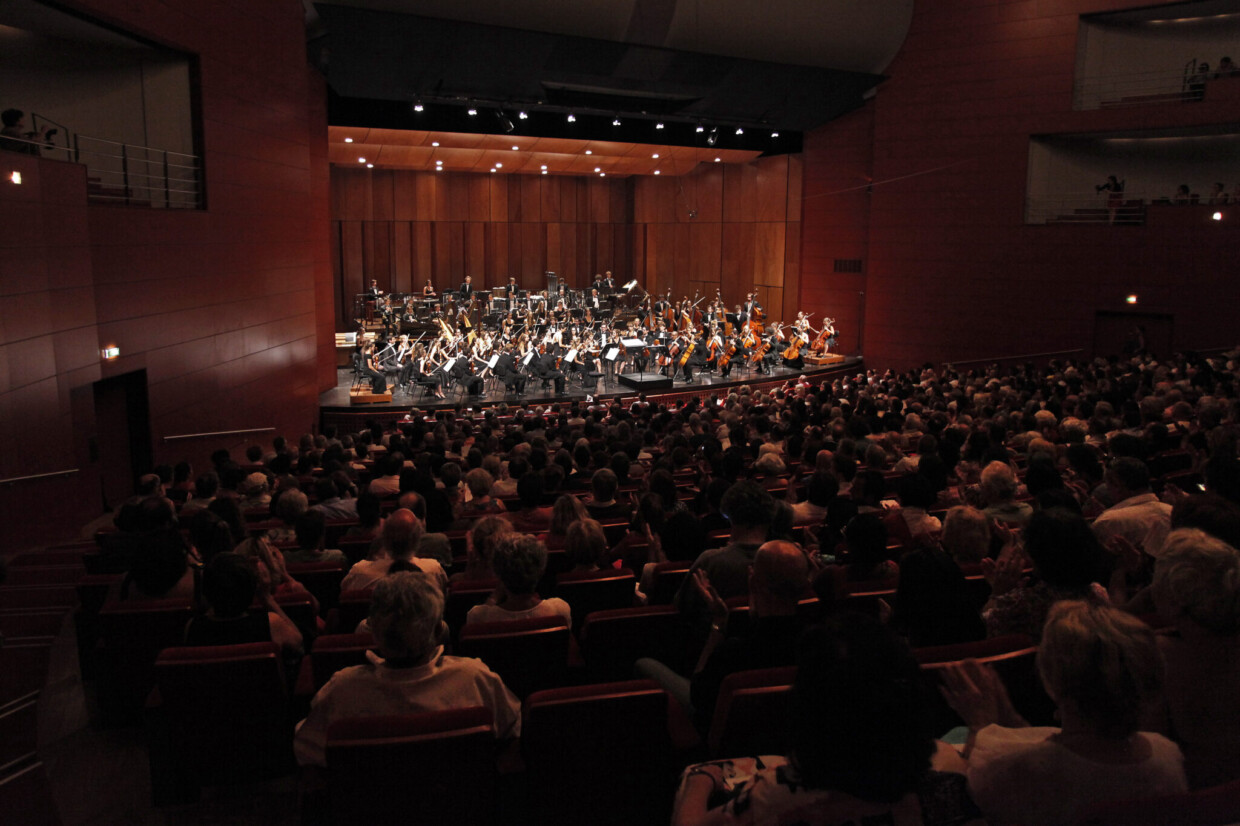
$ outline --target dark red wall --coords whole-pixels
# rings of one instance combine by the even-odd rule
[[[1174,317],[1173,343],[1176,348],[1214,348],[1233,344],[1237,314],[1231,302],[1216,299],[1230,293],[1240,235],[1240,214],[1220,224],[1209,220],[1205,208],[1152,214],[1146,226],[1027,226],[1023,221],[1029,138],[1034,134],[1099,132],[1233,122],[1236,111],[1225,101],[1074,112],[1071,107],[1079,14],[1131,6],[1124,2],[1065,0],[994,3],[920,0],[905,44],[874,99],[862,109],[806,137],[802,299],[807,309],[838,317],[843,325],[842,349],[863,351],[868,363],[881,367],[1091,348],[1097,311],[1125,311],[1124,295],[1138,293],[1141,313],[1167,313]],[[833,260],[862,257],[861,276],[833,273]],[[871,191],[854,189],[872,177]],[[864,325],[856,321],[863,300]]]
[[[78,0],[70,5],[89,16],[198,56],[201,85],[202,140],[208,209],[201,211],[167,211],[88,205],[82,167],[2,153],[3,172],[20,163],[27,184],[0,186],[1,300],[4,306],[0,370],[0,478],[79,468],[68,480],[0,486],[0,509],[7,517],[3,543],[17,547],[43,536],[62,536],[99,511],[98,471],[86,449],[87,437],[96,436],[91,381],[145,368],[156,462],[190,458],[201,471],[212,449],[245,445],[245,436],[165,442],[169,435],[273,426],[292,436],[312,429],[319,390],[334,383],[324,83],[306,67],[302,5],[295,0],[249,3]],[[121,359],[103,365],[98,350],[109,344],[121,348]]]

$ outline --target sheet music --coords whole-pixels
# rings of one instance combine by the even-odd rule
[[[500,358],[500,354],[496,353],[486,363],[488,368],[493,369]]]
[[[621,339],[621,342],[626,348],[643,348],[647,346],[645,341],[635,338]]]
[[[573,348],[566,353],[564,357],[565,361],[570,362],[574,361],[578,352],[577,348]]]
[[[618,357],[619,351],[619,347],[613,346],[608,348],[603,357],[606,361],[614,361]]]
[[[532,350],[522,359],[521,366],[527,366],[533,358],[536,352]]]
[[[455,363],[457,359],[455,358],[449,358],[440,368],[445,372],[450,372]]]

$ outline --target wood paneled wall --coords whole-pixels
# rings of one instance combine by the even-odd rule
[[[728,303],[739,303],[754,288],[777,317],[795,305],[799,280],[801,161],[798,156],[779,156],[741,165],[704,165],[689,175],[606,180],[602,178],[332,169],[332,230],[337,326],[347,330],[355,296],[374,278],[385,291],[417,291],[429,278],[438,289],[458,287],[467,272],[477,287],[502,285],[511,274],[525,288],[541,288],[546,271],[554,271],[575,287],[586,287],[594,275],[610,269],[621,283],[635,277],[651,293],[671,288],[677,295],[714,294],[719,287]]]
[[[1123,132],[1163,127],[1188,129],[1235,122],[1234,106],[1208,100],[1188,106],[1156,105],[1074,112],[1072,102],[1080,15],[1132,6],[1124,0],[1064,0],[986,4],[925,0],[917,3],[909,36],[873,101],[806,137],[804,273],[801,294],[805,308],[841,317],[844,349],[852,350],[859,329],[865,338],[856,347],[874,367],[908,367],[927,361],[961,361],[1093,347],[1096,313],[1127,310],[1123,297],[1137,292],[1141,311],[1174,315],[1175,347],[1208,349],[1233,345],[1240,312],[1235,303],[1212,300],[1234,292],[1235,250],[1240,247],[1240,222],[1197,220],[1174,226],[1151,217],[1145,226],[1077,225],[1030,226],[1023,223],[1029,144],[1031,135]],[[834,273],[836,259],[863,258],[861,274]],[[1117,159],[1113,172],[1123,176],[1122,158]]]
[[[547,271],[555,272],[577,287],[586,286],[596,273],[611,269],[618,279],[629,274],[628,183],[600,178],[340,169],[331,170],[333,257],[338,326],[346,330],[355,298],[374,278],[383,290],[391,292],[419,291],[428,279],[440,290],[457,288],[468,272],[476,288],[503,285],[511,275],[525,288],[543,288]]]
[[[83,166],[0,152],[9,163],[20,163],[26,185],[0,188],[0,247],[5,264],[0,277],[0,478],[79,469],[72,477],[0,487],[0,513],[25,516],[6,523],[5,547],[63,538],[100,513],[100,468],[89,442],[109,439],[111,434],[97,431],[92,382],[135,370],[146,370],[155,461],[190,459],[201,473],[212,449],[245,447],[245,436],[165,442],[166,436],[270,426],[292,437],[315,427],[318,392],[335,381],[332,335],[325,84],[305,63],[303,9],[295,1],[241,5],[199,0],[168,3],[157,0],[69,0],[75,11],[198,56],[202,146],[208,208],[202,211],[152,210],[89,204]],[[118,345],[121,358],[101,364],[100,347]]]

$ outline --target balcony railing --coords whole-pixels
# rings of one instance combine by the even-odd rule
[[[1203,99],[1205,80],[1197,75],[1195,64],[1191,62],[1180,71],[1169,71],[1165,70],[1081,77],[1074,82],[1074,108],[1078,110],[1121,108],[1159,104],[1195,102]]]
[[[21,143],[38,149],[34,154],[84,165],[87,171],[88,197],[89,201],[137,207],[176,209],[200,209],[204,206],[202,165],[199,156],[151,147],[130,144],[73,133],[61,125],[33,114],[36,129],[53,125],[58,131],[49,141],[22,141],[6,137],[11,149]]]
[[[1065,192],[1029,197],[1026,202],[1026,224],[1097,224],[1140,225],[1145,224],[1147,209],[1152,205],[1207,206],[1215,202],[1197,195],[1172,198],[1165,193],[1125,192],[1116,198],[1111,198],[1108,192]]]

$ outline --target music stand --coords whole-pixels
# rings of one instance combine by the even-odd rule
[[[549,271],[545,273],[547,280],[547,289],[548,295],[552,295],[558,293],[559,281],[556,273]]]

